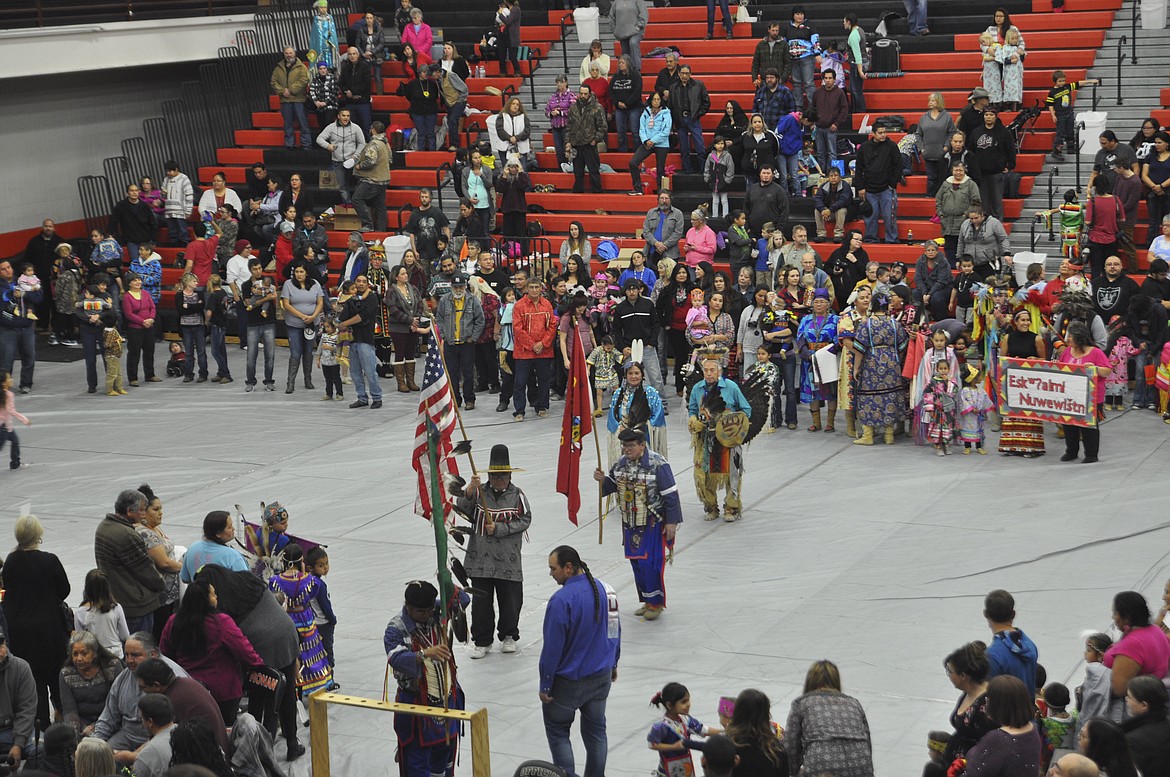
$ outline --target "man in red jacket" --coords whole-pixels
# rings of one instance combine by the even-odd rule
[[[551,303],[542,295],[543,283],[536,277],[527,282],[524,296],[517,301],[513,313],[515,390],[513,396],[514,420],[524,421],[526,405],[526,391],[530,374],[535,370],[537,387],[535,406],[538,417],[547,417],[553,362],[553,342],[557,332],[557,318]]]

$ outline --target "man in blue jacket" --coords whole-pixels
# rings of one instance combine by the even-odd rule
[[[1012,625],[1015,617],[1014,598],[1007,590],[995,589],[986,596],[983,613],[994,636],[986,651],[990,669],[988,679],[1004,674],[1016,677],[1023,682],[1031,699],[1036,693],[1036,671],[1038,660],[1038,652],[1034,643],[1020,630]]]
[[[23,291],[15,285],[14,269],[11,260],[0,260],[0,370],[11,374],[16,357],[19,353],[22,365],[18,383],[20,393],[27,394],[31,390],[36,357],[35,331],[33,326],[35,319],[22,315],[22,310],[31,311],[40,304],[43,298],[44,291]]]
[[[608,746],[605,725],[605,710],[611,684],[617,678],[617,666],[620,655],[620,625],[616,595],[609,586],[593,577],[575,549],[568,546],[558,546],[548,558],[550,575],[561,587],[550,599],[546,608],[543,632],[544,642],[539,665],[540,676],[539,693],[547,737],[553,762],[573,777],[577,777],[569,732],[577,711],[582,711],[581,729],[586,751],[585,777],[604,777]]]

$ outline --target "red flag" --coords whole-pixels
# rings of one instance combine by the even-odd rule
[[[577,515],[581,502],[579,483],[580,460],[583,438],[593,431],[593,412],[592,393],[589,381],[587,364],[580,335],[575,331],[572,340],[569,371],[557,474],[557,492],[567,495],[569,519],[575,526],[578,522]]]

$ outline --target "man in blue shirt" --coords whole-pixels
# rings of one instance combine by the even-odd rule
[[[988,679],[1004,674],[1016,677],[1023,682],[1031,698],[1036,692],[1036,673],[1038,654],[1036,646],[1024,633],[1013,625],[1015,613],[1013,596],[1005,590],[995,589],[986,596],[983,613],[993,634],[993,638],[986,652],[989,664]]]
[[[726,446],[717,439],[717,428],[730,413],[743,412],[749,421],[753,409],[737,385],[722,376],[722,365],[718,356],[706,356],[702,361],[704,380],[693,387],[689,399],[689,414],[688,427],[692,434],[692,445],[695,450],[694,478],[698,495],[704,506],[705,520],[714,520],[719,516],[718,489],[724,489],[724,520],[731,523],[740,517],[742,506],[740,494],[743,474],[742,445]],[[725,409],[714,413],[709,409],[714,405],[722,404]]]
[[[620,626],[616,594],[604,583],[594,579],[576,550],[568,546],[558,546],[548,558],[550,576],[562,587],[550,599],[546,608],[543,632],[544,642],[539,664],[540,678],[539,692],[547,737],[553,762],[573,777],[577,777],[569,732],[577,711],[582,711],[581,731],[586,751],[585,777],[604,777],[608,746],[605,725],[605,710],[611,684],[617,678],[617,664],[620,657]]]

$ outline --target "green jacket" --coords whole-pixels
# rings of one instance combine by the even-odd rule
[[[605,140],[608,129],[605,113],[596,98],[592,96],[587,100],[578,99],[569,110],[566,129],[566,141],[576,147],[582,147],[598,143]]]
[[[306,65],[298,59],[292,67],[286,67],[283,57],[274,68],[271,78],[271,87],[274,94],[280,95],[282,103],[302,103],[306,102],[310,76]],[[284,97],[283,92],[287,88],[290,93],[290,97]]]

